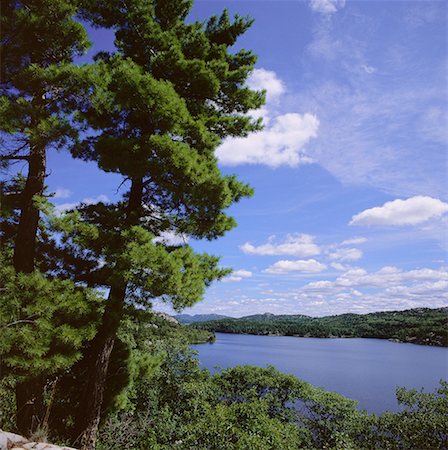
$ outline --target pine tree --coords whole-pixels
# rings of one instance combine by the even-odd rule
[[[0,102],[0,120],[2,124],[1,159],[3,165],[16,161],[27,161],[28,171],[24,188],[20,195],[20,217],[14,247],[13,263],[15,272],[29,274],[33,273],[36,248],[36,238],[39,221],[39,210],[35,202],[36,197],[43,194],[46,171],[46,151],[51,148],[59,148],[67,142],[76,138],[76,131],[72,125],[74,103],[77,90],[83,78],[83,70],[71,64],[73,57],[85,51],[88,46],[87,36],[82,25],[73,18],[76,11],[75,3],[67,0],[30,0],[26,2],[7,0],[2,2],[1,21],[1,40],[2,52]],[[18,384],[16,394],[17,410],[21,411],[17,425],[20,431],[26,434],[30,431],[32,417],[34,413],[30,397],[36,397],[42,388],[39,381],[28,380],[25,384]]]
[[[99,26],[113,26],[116,31],[117,53],[97,55],[97,69],[104,84],[94,95],[96,99],[83,118],[96,133],[72,149],[75,156],[96,161],[101,169],[122,174],[130,184],[128,196],[119,204],[80,208],[83,222],[97,225],[100,238],[68,243],[80,262],[73,276],[96,285],[107,285],[110,289],[102,324],[90,352],[91,370],[85,396],[82,449],[94,449],[109,360],[126,303],[162,298],[180,309],[199,300],[206,285],[225,274],[217,267],[218,259],[207,255],[196,255],[188,245],[169,247],[153,240],[168,231],[198,238],[215,239],[235,225],[234,219],[223,213],[232,203],[252,193],[251,189],[233,176],[225,176],[220,173],[214,151],[224,137],[241,136],[261,128],[260,122],[252,119],[245,113],[263,104],[264,94],[249,90],[244,84],[256,61],[253,53],[243,50],[233,54],[229,50],[251,24],[250,20],[237,17],[232,22],[226,12],[203,23],[188,24],[185,20],[191,8],[191,2],[182,0],[152,1],[131,0],[126,2],[97,2],[85,11],[85,17]],[[103,263],[93,271],[83,270],[94,262],[99,260]]]
[[[74,97],[77,93],[76,88],[83,77],[83,70],[71,64],[73,57],[85,51],[88,46],[87,34],[81,24],[73,19],[76,9],[74,2],[63,0],[32,0],[27,2],[9,1],[2,2],[1,35],[2,54],[0,111],[2,124],[2,162],[21,160],[28,162],[28,173],[25,186],[21,197],[21,215],[14,253],[14,266],[17,272],[31,273],[34,268],[35,239],[38,225],[39,212],[33,203],[33,196],[42,194],[46,172],[46,151],[51,147],[59,148],[67,142],[76,138],[76,132],[70,119],[74,112]]]
[[[5,187],[5,201],[2,206],[2,248],[0,252],[0,387],[6,389],[16,387],[16,403],[26,399],[26,409],[16,409],[16,424],[23,424],[23,414],[29,422],[29,430],[44,429],[48,424],[48,415],[44,407],[44,388],[50,384],[55,386],[59,377],[77,361],[82,358],[84,345],[94,337],[100,317],[104,299],[94,291],[67,279],[63,280],[45,274],[37,270],[31,273],[16,272],[11,264],[11,255],[14,250],[13,239],[17,230],[19,216],[18,212],[19,208],[15,200],[17,188],[21,187],[24,181],[21,176]],[[39,224],[38,248],[40,248],[48,235],[43,214]],[[37,265],[42,265],[43,259],[41,255],[37,259]],[[46,209],[42,203],[39,209]],[[51,401],[46,410],[51,409]]]
[[[2,2],[1,19],[1,47],[2,55],[0,97],[1,146],[0,159],[3,167],[16,161],[25,161],[29,167],[24,187],[18,199],[20,203],[20,215],[14,244],[13,265],[16,273],[31,274],[35,267],[36,242],[39,220],[39,210],[34,200],[43,194],[46,171],[47,151],[52,148],[60,148],[68,142],[76,140],[77,131],[73,121],[79,97],[79,91],[86,88],[84,68],[72,65],[73,58],[86,50],[89,44],[85,30],[79,21],[73,20],[77,10],[76,2],[69,0],[6,0]],[[26,435],[30,430],[32,417],[35,413],[30,397],[39,397],[41,389],[40,381],[28,379],[24,384],[18,383],[16,392],[17,410],[21,412],[17,424],[19,430]]]

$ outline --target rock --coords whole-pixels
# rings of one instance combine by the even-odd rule
[[[174,324],[179,325],[179,321],[173,317],[168,314],[162,312],[158,312],[154,311],[154,314],[159,317],[165,320]]]
[[[66,447],[62,447],[55,445],[47,443],[30,442],[29,440],[22,436],[12,433],[7,432],[0,430],[0,450],[77,450],[72,448]]]
[[[26,439],[19,435],[13,433],[5,432],[1,430],[0,431],[0,450],[8,450],[10,449],[12,445],[17,444],[26,443],[27,441]]]

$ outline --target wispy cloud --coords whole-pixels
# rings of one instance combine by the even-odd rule
[[[348,245],[358,245],[366,243],[368,240],[367,238],[363,237],[356,237],[354,238],[350,238],[345,240],[340,243],[341,246]]]
[[[297,234],[288,234],[284,240],[277,243],[274,235],[269,238],[267,243],[256,246],[249,242],[247,242],[239,248],[246,254],[261,255],[287,255],[303,257],[308,257],[318,255],[321,251],[318,245],[314,243],[315,238],[311,235],[295,233]]]
[[[238,282],[243,280],[244,279],[251,278],[253,274],[252,272],[247,270],[241,269],[234,271],[228,276],[226,277],[221,281],[226,282]]]
[[[319,117],[319,134],[307,147],[307,154],[345,184],[370,186],[396,196],[428,195],[444,198],[446,178],[446,144],[448,137],[448,114],[446,110],[448,95],[446,88],[446,53],[442,55],[445,42],[436,42],[443,35],[437,34],[432,43],[440,57],[436,58],[421,43],[421,29],[417,32],[401,26],[404,15],[387,17],[387,26],[392,31],[378,39],[379,24],[374,16],[365,16],[352,7],[345,15],[334,15],[333,19],[317,21],[314,32],[314,37],[307,50],[308,78],[314,80],[293,99],[287,99],[291,104],[295,102]],[[431,34],[431,23],[425,18],[421,24]]]
[[[189,237],[185,235],[181,234],[178,234],[172,231],[165,231],[158,236],[152,241],[157,242],[159,242],[169,246],[178,246],[186,244],[189,242]]]
[[[345,6],[345,0],[310,0],[309,3],[310,8],[315,12],[326,15],[330,15],[333,14]]]
[[[278,261],[266,269],[265,272],[272,274],[281,274],[297,272],[312,273],[317,273],[321,272],[327,268],[326,265],[319,262],[314,259],[310,259],[308,260],[282,260]]]
[[[258,313],[271,312],[278,314],[306,314],[314,316],[320,316],[345,313],[349,312],[362,314],[377,311],[401,310],[419,307],[427,307],[434,308],[448,305],[448,273],[445,268],[435,269],[425,268],[405,271],[398,268],[386,266],[375,272],[370,272],[361,268],[351,268],[345,271],[333,280],[323,279],[309,283],[302,287],[291,289],[286,291],[272,290],[264,288],[258,293],[253,293],[237,290],[226,293],[225,298],[218,296],[211,301],[195,307],[195,312],[219,312],[235,316]]]
[[[89,205],[98,203],[102,202],[105,203],[109,202],[109,198],[106,195],[102,194],[94,198],[88,197],[78,202],[65,203],[61,204],[55,206],[56,212],[60,214],[61,213],[65,212],[65,211],[73,209],[82,204]]]
[[[360,250],[355,248],[341,248],[329,253],[328,256],[330,260],[345,261],[355,261],[361,259],[364,253]]]
[[[62,199],[69,198],[72,194],[72,192],[68,189],[60,187],[58,187],[55,192],[53,198],[56,199]]]

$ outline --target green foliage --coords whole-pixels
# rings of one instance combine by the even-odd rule
[[[155,371],[136,380],[134,386],[136,394],[131,401],[132,409],[122,410],[113,415],[103,424],[98,449],[105,449],[200,449],[234,450],[247,449],[273,450],[284,449],[363,449],[382,448],[386,449],[445,448],[447,435],[447,383],[443,383],[435,394],[398,389],[397,394],[398,401],[406,407],[400,413],[387,413],[380,417],[356,410],[356,402],[315,387],[290,375],[282,374],[272,367],[264,368],[245,366],[227,369],[213,376],[200,368],[191,350],[183,344],[162,340],[148,344],[152,355],[163,355],[161,363]]]
[[[275,335],[298,336],[326,338],[331,337],[356,337],[389,339],[420,344],[442,346],[448,346],[448,313],[447,308],[432,309],[426,308],[421,308],[404,311],[386,312],[379,312],[362,315],[348,314],[316,318],[301,315],[277,316],[270,314],[250,316],[237,319],[226,318],[217,320],[195,323],[194,327],[216,332],[264,335]]]
[[[3,261],[0,268],[0,349],[2,377],[12,377],[18,382],[30,377],[54,375],[69,367],[81,357],[81,349],[84,343],[93,338],[100,315],[100,297],[93,291],[74,285],[71,281],[48,278],[37,272],[30,274],[15,274],[14,270]]]
[[[108,378],[106,384],[103,405],[103,418],[108,417],[112,414],[133,414],[139,407],[140,403],[152,400],[143,397],[142,386],[147,380],[152,380],[166,357],[168,348],[180,346],[185,349],[187,344],[206,342],[214,338],[211,333],[194,330],[180,325],[174,321],[166,319],[164,315],[158,314],[128,306],[125,317],[121,323],[109,364]],[[83,358],[58,378],[56,394],[51,410],[50,420],[51,424],[51,432],[56,439],[73,442],[79,435],[80,431],[77,427],[77,413],[84,414],[82,392],[79,388],[85,381],[88,376],[91,358],[96,356],[92,353],[91,342],[88,342],[83,350]]]
[[[84,28],[74,17],[77,11],[77,2],[66,0],[30,0],[25,3],[12,0],[2,1],[1,28],[1,47],[2,53],[0,99],[0,120],[2,124],[2,139],[5,144],[2,151],[3,161],[30,153],[33,146],[44,147],[51,146],[60,147],[68,142],[76,140],[78,131],[72,120],[81,98],[87,94],[90,83],[84,67],[73,66],[72,61],[74,56],[82,54],[90,45]]]
[[[414,448],[446,449],[448,445],[448,382],[441,380],[439,389],[433,394],[413,389],[409,390],[402,388],[397,389],[397,399],[403,410],[397,414],[387,413],[375,419],[372,433],[370,438],[377,448],[391,449]]]
[[[246,448],[267,449],[276,448],[295,449],[301,441],[301,432],[294,425],[285,423],[270,416],[267,404],[262,401],[229,404],[219,400],[219,390],[208,373],[199,369],[197,360],[191,357],[191,351],[181,345],[175,346],[162,343],[158,351],[164,352],[165,358],[157,374],[148,380],[140,380],[135,412],[132,420],[127,413],[111,419],[104,426],[99,448],[130,448],[137,449],[156,448],[163,449],[176,448],[183,449],[196,448],[200,449],[211,448],[234,449]],[[123,429],[118,425],[118,420],[125,425]]]
[[[143,179],[143,201],[147,206],[146,211],[135,211],[134,216],[145,218],[146,227],[157,235],[166,230],[212,239],[221,235],[235,225],[234,220],[222,212],[234,202],[253,193],[249,187],[232,176],[224,176],[220,172],[213,152],[223,137],[230,136],[243,136],[260,128],[260,123],[251,119],[246,112],[262,105],[264,96],[247,88],[244,84],[255,63],[255,57],[251,52],[242,51],[233,55],[229,48],[251,23],[238,17],[231,23],[225,13],[221,21],[211,19],[214,25],[206,26],[200,23],[187,24],[184,20],[191,7],[191,2],[172,0],[164,2],[131,0],[126,2],[96,2],[86,5],[83,14],[97,25],[115,27],[118,52],[111,54],[100,54],[94,70],[101,72],[102,85],[97,87],[94,97],[100,96],[103,100],[99,102],[94,101],[82,116],[95,133],[73,148],[73,154],[84,159],[96,161],[103,170],[118,172],[134,180]],[[216,33],[223,31],[234,36],[231,42],[217,42]]]

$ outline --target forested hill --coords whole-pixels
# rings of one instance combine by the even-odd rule
[[[239,319],[231,318],[193,323],[194,327],[216,332],[263,335],[278,335],[308,337],[356,337],[388,339],[425,345],[448,346],[448,307],[435,309],[421,308],[403,311],[383,312],[377,312],[363,315],[347,314],[318,318],[301,315],[282,315],[264,314],[244,317]]]
[[[218,320],[230,318],[227,316],[216,314],[199,314],[195,315],[183,314],[178,314],[173,317],[177,320],[182,324],[188,324],[198,322],[202,322],[214,320]]]

